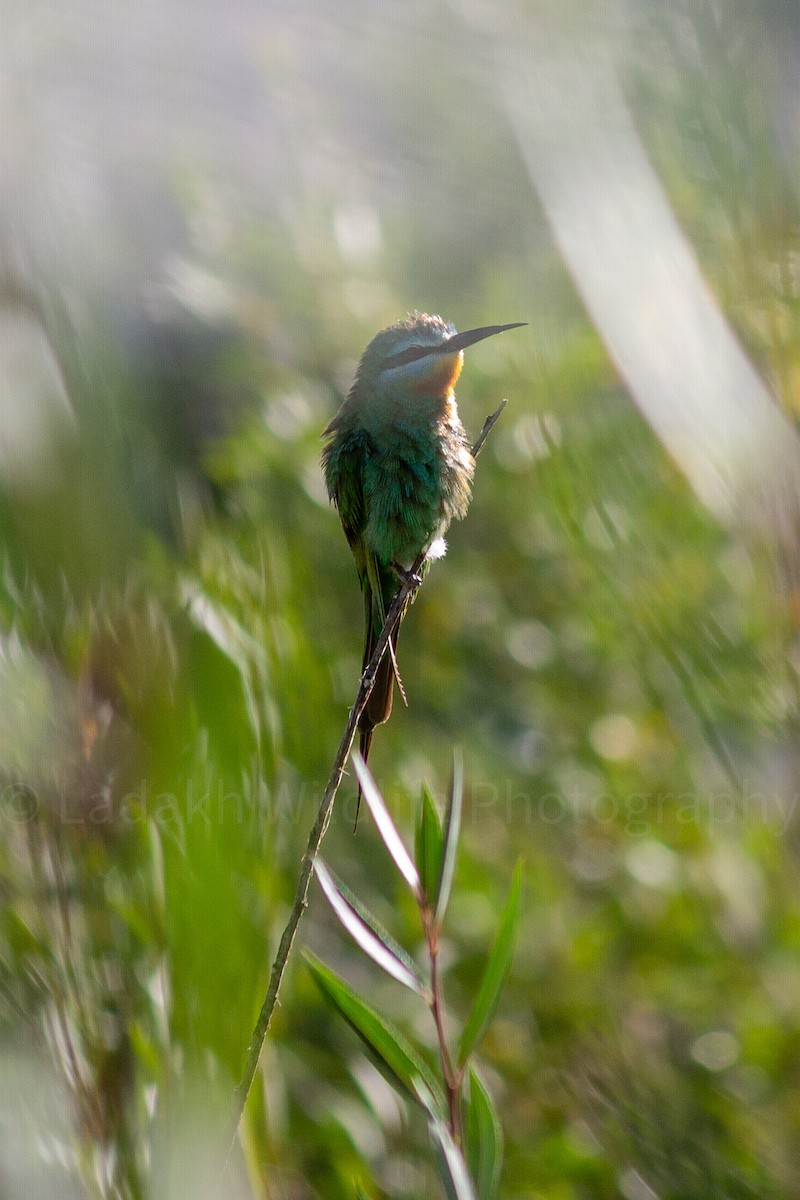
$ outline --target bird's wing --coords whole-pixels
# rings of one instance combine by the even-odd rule
[[[338,509],[342,525],[353,554],[364,598],[366,633],[365,639],[364,668],[369,662],[398,584],[397,578],[389,565],[381,563],[375,553],[366,546],[363,537],[369,514],[369,502],[364,485],[364,469],[367,458],[374,452],[368,434],[361,428],[339,438],[335,417],[323,435],[331,439],[323,452],[322,458],[328,492]],[[393,640],[387,659],[401,692],[405,696],[396,663]],[[386,702],[386,716],[380,717],[380,721],[385,720],[391,706],[391,677],[388,681],[388,698]]]
[[[344,532],[356,558],[360,575],[366,568],[366,563],[358,561],[360,557],[356,549],[367,521],[367,505],[364,488],[364,460],[369,451],[363,433],[358,432],[338,441],[334,439],[324,449],[322,458],[328,492],[337,507]]]

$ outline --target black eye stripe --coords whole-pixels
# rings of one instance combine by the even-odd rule
[[[428,346],[412,345],[388,358],[386,365],[392,368],[416,361],[434,352],[439,348],[434,346]]]

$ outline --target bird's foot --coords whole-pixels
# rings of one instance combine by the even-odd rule
[[[397,561],[393,559],[390,564],[393,570],[401,582],[417,587],[421,585],[423,579],[421,574],[408,569]]]

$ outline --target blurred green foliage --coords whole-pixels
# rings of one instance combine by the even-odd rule
[[[467,784],[464,833],[445,947],[448,997],[463,1024],[518,854],[525,856],[526,888],[515,964],[479,1057],[504,1126],[506,1153],[500,1195],[551,1200],[793,1197],[800,1177],[800,966],[797,559],[763,522],[759,534],[721,527],[695,498],[627,397],[561,266],[505,121],[501,88],[478,35],[457,6],[386,13],[316,3],[304,18],[277,12],[256,67],[274,125],[260,132],[272,192],[254,201],[226,168],[181,146],[153,186],[166,241],[127,229],[98,230],[84,288],[62,244],[52,266],[1,259],[3,345],[34,337],[35,355],[3,380],[33,439],[15,443],[9,418],[0,456],[0,1124],[0,1194],[169,1197],[199,1193],[223,1156],[226,1120],[316,807],[357,685],[362,617],[354,568],[318,470],[319,437],[372,333],[411,307],[438,311],[461,326],[527,319],[529,331],[472,349],[459,387],[461,414],[474,434],[502,395],[510,402],[479,462],[472,509],[405,620],[398,656],[410,701],[375,738],[371,767],[409,843],[421,780],[442,797],[454,745],[464,746]],[[730,322],[786,412],[797,413],[797,123],[790,81],[800,42],[793,6],[690,0],[674,6],[628,5],[621,30],[607,18],[625,90],[666,192]],[[438,1195],[424,1121],[409,1118],[329,1013],[299,957],[291,962],[225,1195],[280,1198]],[[366,820],[353,838],[354,785],[348,778],[326,839],[325,857],[402,945],[415,936],[414,913]],[[413,1016],[398,986],[369,978],[315,894],[301,936],[400,1024]],[[553,6],[531,4],[504,14],[535,30]],[[29,391],[43,395],[47,420],[34,427]],[[147,195],[138,177],[128,203]]]

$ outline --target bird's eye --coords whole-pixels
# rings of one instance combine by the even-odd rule
[[[422,346],[417,344],[409,346],[388,357],[387,365],[392,368],[413,362],[431,353],[436,348],[429,346]]]

